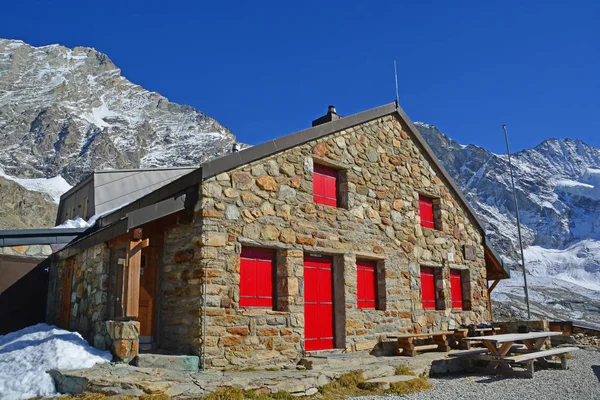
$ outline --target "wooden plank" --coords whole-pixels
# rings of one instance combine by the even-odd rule
[[[441,331],[439,332],[427,333],[415,334],[411,334],[391,335],[387,335],[387,338],[391,339],[412,338],[423,338],[436,336],[443,335],[452,335],[455,333],[452,331]]]
[[[471,337],[465,338],[462,340],[473,341],[489,341],[498,343],[513,342],[518,341],[535,339],[554,336],[559,336],[563,333],[559,332],[532,332],[528,333],[516,333],[493,335],[482,336],[476,337]]]
[[[126,291],[125,289],[126,298],[125,317],[138,317],[139,313],[139,302],[140,280],[141,257],[142,251],[141,240],[133,240],[129,242],[129,249],[127,270],[126,277]]]
[[[561,348],[557,348],[541,351],[537,351],[516,356],[508,357],[504,358],[505,361],[518,363],[530,360],[552,356],[564,354],[580,349],[576,347],[563,347]]]
[[[70,315],[72,288],[74,272],[74,260],[75,259],[71,258],[66,260],[64,271],[62,285],[62,297],[60,319],[60,327],[67,330],[69,329]]]
[[[429,350],[438,349],[439,346],[436,344],[428,344],[426,345],[422,345],[414,346],[414,350],[417,351]]]

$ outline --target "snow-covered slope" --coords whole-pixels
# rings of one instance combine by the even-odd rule
[[[44,193],[51,197],[54,202],[58,204],[60,200],[60,196],[73,187],[65,181],[66,180],[59,175],[51,178],[34,178],[28,179],[20,178],[16,178],[6,174],[0,168],[0,175],[6,179],[13,181],[28,190],[37,192]]]
[[[576,319],[600,324],[600,194],[600,151],[578,140],[566,139],[549,139],[537,146],[514,154],[513,160],[517,179],[516,183],[524,238],[526,265],[529,273],[530,295],[534,314],[557,318]],[[422,123],[415,123],[443,164],[455,179],[480,217],[487,223],[487,235],[493,246],[506,256],[505,261],[517,268],[519,258],[514,207],[506,156],[494,154],[478,146],[459,144],[441,133],[435,126]],[[509,301],[519,308],[524,309],[523,277],[521,272],[515,272],[510,280],[501,282],[495,290],[493,299]]]
[[[60,174],[71,186],[95,169],[153,167],[193,165],[223,154],[235,140],[234,136],[215,120],[191,107],[172,103],[158,93],[151,92],[127,80],[107,56],[91,48],[78,47],[71,49],[57,45],[33,47],[20,41],[0,39],[0,166],[7,175],[18,178],[52,178]]]

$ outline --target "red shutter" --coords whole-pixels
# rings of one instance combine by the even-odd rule
[[[313,188],[313,199],[315,203],[333,206],[337,206],[337,170],[316,164],[314,165]]]
[[[433,212],[433,199],[422,196],[420,196],[419,201],[419,205],[421,224],[423,227],[435,229],[434,219]]]
[[[433,268],[421,267],[420,276],[421,284],[421,288],[422,304],[424,309],[435,309],[435,281]]]
[[[375,262],[367,260],[357,260],[357,304],[358,308],[367,308],[374,309],[376,308],[375,269]]]
[[[240,261],[240,306],[245,307],[272,307],[273,289],[273,265],[274,255],[272,251],[260,249],[243,248]]]
[[[458,270],[451,270],[450,273],[451,298],[452,300],[452,308],[461,309],[463,308],[462,291],[462,287],[461,272]]]

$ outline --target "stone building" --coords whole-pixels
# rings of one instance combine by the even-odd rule
[[[404,112],[393,103],[343,118],[337,115],[334,108],[313,123],[314,127],[216,159],[98,220],[94,228],[55,255],[50,270],[47,321],[81,333],[99,348],[111,348],[117,355],[134,351],[137,326],[125,328],[124,320],[139,320],[140,345],[178,353],[204,356],[208,367],[225,367],[229,365],[269,365],[293,362],[308,352],[337,349],[348,351],[372,351],[388,334],[452,329],[460,325],[491,321],[488,283],[509,276],[485,241],[484,229],[460,192]],[[124,347],[122,337],[133,342]]]

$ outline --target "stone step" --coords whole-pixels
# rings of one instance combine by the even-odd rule
[[[346,353],[341,354],[323,354],[304,358],[299,361],[298,365],[304,366],[308,370],[321,370],[325,368],[343,368],[348,370],[356,367],[373,364],[377,362],[377,357],[366,354]]]
[[[160,354],[142,353],[137,356],[136,360],[134,360],[134,365],[143,368],[159,368],[177,371],[188,371],[197,372],[199,369],[199,356],[177,355],[168,355]]]
[[[390,388],[390,384],[392,383],[409,381],[417,378],[416,376],[406,375],[394,375],[392,376],[380,377],[367,380],[367,382],[372,383],[382,390],[386,390]]]

